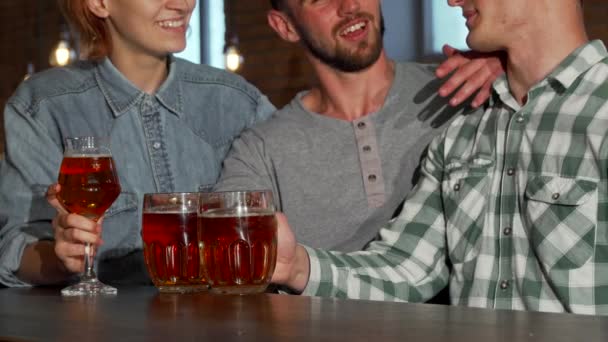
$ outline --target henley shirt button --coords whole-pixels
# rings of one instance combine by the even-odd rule
[[[508,289],[510,285],[509,282],[510,281],[504,280],[502,282],[501,280],[500,287],[503,291],[504,290]]]
[[[455,191],[459,191],[461,187],[460,184],[461,183],[458,183],[454,185],[453,190]]]
[[[505,227],[503,231],[504,235],[508,236],[511,235],[512,231],[512,228],[508,227]]]
[[[522,123],[524,122],[524,118],[523,115],[518,115],[516,119],[517,124],[518,123]]]
[[[560,193],[555,193],[552,195],[552,199],[554,200],[558,200],[560,197]]]
[[[363,151],[366,152],[370,152],[372,150],[370,146],[368,145],[364,146],[363,147]]]
[[[159,142],[154,142],[153,144],[153,148],[157,150],[161,148],[161,143]]]
[[[507,175],[509,176],[513,176],[515,173],[515,169],[511,168],[510,167],[507,171]]]
[[[366,126],[367,125],[363,122],[359,122],[357,125],[358,128],[360,129],[364,129]]]
[[[371,182],[375,182],[377,179],[376,175],[372,174],[368,176],[368,180]]]

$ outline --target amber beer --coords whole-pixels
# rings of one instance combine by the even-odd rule
[[[199,247],[197,237],[197,211],[191,212],[143,212],[143,226],[142,235],[146,264],[149,274],[154,284],[162,292],[187,292],[191,290],[207,289],[206,279],[200,265]]]
[[[121,190],[117,177],[112,157],[108,155],[104,155],[94,156],[89,155],[85,156],[67,156],[63,158],[59,173],[58,182],[61,186],[61,190],[57,196],[60,201],[69,212],[79,214],[95,220],[102,216],[118,196]]]
[[[199,214],[199,239],[202,244],[202,256],[211,290],[227,293],[250,293],[263,292],[269,283],[275,267],[277,252],[277,223],[273,212],[262,209],[251,209],[244,213],[239,213],[234,209],[212,209]]]

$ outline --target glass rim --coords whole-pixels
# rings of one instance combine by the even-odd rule
[[[111,141],[110,136],[83,135],[84,136],[65,136],[63,139],[64,143],[68,144],[68,141],[82,141],[89,140],[98,141],[103,143],[107,143],[109,145]]]
[[[272,190],[268,189],[254,189],[252,190],[232,190],[212,191],[200,191],[197,193],[202,194],[219,194],[238,193],[268,193],[272,194],[273,192]]]
[[[144,193],[144,198],[145,196],[160,195],[170,195],[189,194],[196,195],[200,193],[201,192],[192,191],[189,191],[185,192],[156,192]]]

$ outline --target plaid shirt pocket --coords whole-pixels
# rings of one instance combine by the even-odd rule
[[[597,182],[587,180],[549,176],[537,176],[529,179],[525,193],[525,201],[527,230],[534,250],[539,259],[547,269],[573,269],[581,267],[590,259],[594,252],[598,201]]]
[[[442,183],[443,202],[446,221],[446,231],[450,260],[454,264],[468,262],[476,259],[479,253],[482,232],[486,215],[489,192],[491,170],[494,164],[492,160],[479,158],[469,162],[451,162],[446,168],[446,176]]]

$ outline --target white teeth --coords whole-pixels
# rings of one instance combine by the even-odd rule
[[[366,23],[364,22],[360,22],[360,23],[353,25],[349,27],[342,31],[341,35],[345,35],[360,29],[364,28],[366,25]]]
[[[183,26],[183,20],[177,20],[175,21],[165,21],[159,22],[159,26],[164,27],[172,28],[177,27]]]

